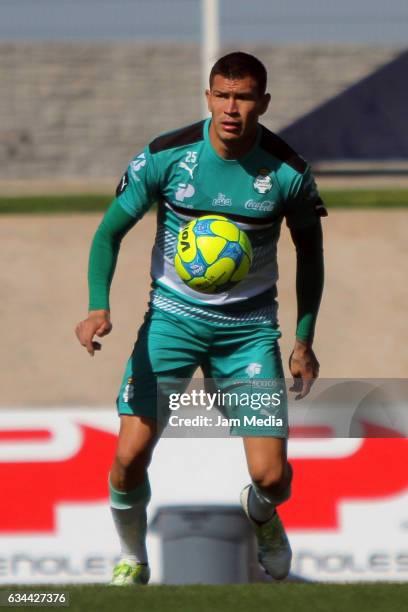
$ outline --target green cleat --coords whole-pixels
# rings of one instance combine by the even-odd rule
[[[149,582],[150,576],[150,569],[148,565],[134,562],[123,559],[115,566],[111,583],[112,586],[124,586],[145,585]]]
[[[290,569],[292,554],[291,548],[283,525],[276,511],[270,520],[264,523],[260,524],[253,520],[249,514],[248,501],[251,488],[251,485],[247,485],[241,492],[240,500],[244,511],[254,529],[258,545],[258,559],[267,574],[277,580],[282,580],[288,576]]]

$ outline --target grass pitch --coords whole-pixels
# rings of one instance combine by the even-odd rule
[[[67,609],[71,612],[86,612],[90,611],[111,612],[128,612],[134,610],[141,612],[280,612],[406,612],[408,605],[408,583],[367,583],[353,584],[293,583],[265,584],[238,585],[153,586],[132,588],[111,587],[103,585],[61,585],[2,587],[1,591],[10,590],[21,592],[68,592],[70,600]]]
[[[48,214],[62,213],[71,214],[97,212],[104,212],[114,197],[111,195],[85,195],[60,196],[0,197],[0,214],[33,214],[37,213]],[[384,209],[408,207],[408,189],[389,190],[385,189],[356,189],[352,190],[322,190],[321,194],[328,208],[369,208]]]

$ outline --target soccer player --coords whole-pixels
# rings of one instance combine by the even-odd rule
[[[156,201],[158,206],[156,239],[152,254],[151,275],[153,280],[149,308],[127,365],[117,401],[120,423],[118,444],[109,479],[111,508],[121,547],[121,560],[114,569],[112,585],[147,584],[150,574],[146,549],[146,506],[151,498],[147,470],[162,427],[157,418],[157,385],[162,380],[190,379],[199,365],[207,378],[247,380],[284,378],[278,343],[280,335],[277,320],[277,271],[276,250],[282,219],[286,219],[297,253],[297,274],[296,289],[298,312],[295,342],[289,365],[298,399],[304,398],[318,374],[319,365],[312,348],[315,324],[323,288],[323,259],[321,217],[326,214],[309,167],[288,145],[257,122],[268,108],[270,96],[266,91],[266,69],[257,58],[242,52],[235,52],[220,58],[212,68],[209,89],[205,92],[211,118],[157,137],[131,161],[117,188],[116,196],[94,236],[89,259],[89,315],[75,328],[78,339],[91,355],[102,347],[93,337],[103,337],[111,331],[109,291],[122,238]],[[290,571],[291,548],[275,507],[289,499],[292,474],[286,451],[288,434],[286,404],[283,400],[279,410],[286,426],[241,430],[251,482],[241,493],[241,503],[257,536],[259,559],[266,572],[276,579],[284,579]],[[212,213],[225,215],[246,231],[251,241],[254,257],[248,276],[230,290],[216,294],[200,293],[186,286],[176,274],[173,263],[178,232],[191,219]]]

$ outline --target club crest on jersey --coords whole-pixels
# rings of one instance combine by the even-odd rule
[[[256,177],[253,184],[254,189],[260,194],[264,194],[270,191],[272,187],[272,180],[269,174],[269,169],[265,168],[260,168]]]

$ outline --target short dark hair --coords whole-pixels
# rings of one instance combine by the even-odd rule
[[[215,63],[211,70],[209,80],[210,88],[212,87],[214,78],[217,74],[229,79],[241,79],[250,76],[257,82],[258,92],[261,96],[265,94],[267,81],[267,72],[265,66],[255,56],[242,52],[233,52],[222,57]]]

